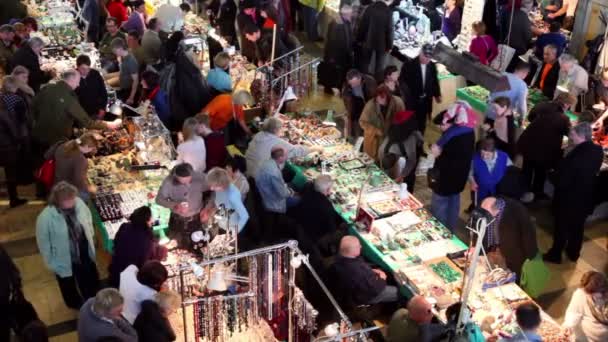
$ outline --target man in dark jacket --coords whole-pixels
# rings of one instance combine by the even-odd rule
[[[578,261],[583,241],[585,219],[593,210],[593,197],[596,178],[603,161],[603,152],[601,147],[592,141],[592,130],[590,124],[585,122],[575,126],[570,130],[569,137],[574,147],[565,157],[559,167],[555,184],[555,193],[553,204],[555,222],[553,246],[544,256],[544,260],[555,263],[560,263],[563,249],[565,249],[567,257],[574,262]]]
[[[472,128],[455,124],[455,117],[450,117],[447,111],[443,111],[434,118],[433,122],[439,126],[442,132],[441,147],[437,144],[433,144],[432,151],[436,159],[434,166],[429,172],[429,180],[432,191],[431,211],[436,218],[452,231],[456,228],[460,210],[460,194],[463,190],[467,181],[474,152],[475,134]]]
[[[36,92],[40,91],[40,86],[46,83],[55,76],[52,73],[41,71],[39,59],[40,53],[45,43],[39,38],[35,37],[30,39],[18,49],[16,53],[14,54],[10,63],[10,71],[19,65],[23,66],[29,70],[29,74],[28,85]]]
[[[361,245],[357,237],[348,235],[343,237],[340,243],[339,254],[336,258],[334,265],[331,268],[335,281],[334,285],[339,297],[340,304],[353,307],[366,304],[372,304],[396,302],[398,299],[398,288],[386,284],[387,275],[381,270],[373,268],[369,265],[360,257],[361,251]]]
[[[415,111],[419,129],[424,137],[427,121],[430,117],[434,98],[436,102],[441,102],[441,93],[437,76],[437,71],[435,63],[431,61],[432,55],[432,46],[426,44],[421,50],[419,57],[403,64],[399,78],[399,86],[403,93],[403,100],[407,108]]]
[[[535,227],[526,208],[516,200],[505,198],[488,197],[481,203],[481,207],[489,212],[495,219],[493,223],[489,225],[484,238],[484,247],[489,256],[499,255],[503,258],[508,269],[516,273],[519,280],[523,264],[528,259],[532,260],[537,254],[538,250]]]
[[[511,15],[510,11],[505,11],[501,17],[501,43],[507,44],[515,50],[515,54],[513,58],[510,67],[507,71],[513,70],[511,69],[516,66],[518,59],[517,57],[526,53],[528,49],[532,37],[531,24],[527,14],[519,9],[514,9],[512,25],[510,25],[510,19]],[[510,36],[507,35],[510,31]]]
[[[146,300],[141,303],[141,311],[135,320],[133,326],[137,332],[139,341],[171,342],[176,340],[176,336],[170,322],[167,317],[173,313],[178,308],[181,301],[178,295],[171,291],[164,291],[156,294],[154,300]]]
[[[340,10],[340,17],[332,21],[329,25],[324,53],[324,63],[328,70],[319,70],[319,77],[320,83],[324,86],[326,93],[333,93],[331,88],[340,88],[344,81],[346,73],[353,65],[353,48],[352,13],[353,11],[351,5],[343,5]]]
[[[96,70],[91,68],[91,59],[86,55],[79,55],[76,60],[76,64],[77,70],[81,76],[79,86],[75,90],[80,104],[90,117],[94,119],[102,118],[104,116],[106,107],[108,100],[108,96],[104,80],[100,73]]]
[[[359,119],[366,103],[375,96],[376,88],[377,84],[373,77],[361,73],[355,69],[350,69],[346,75],[346,81],[344,84],[342,91],[342,98],[348,114],[349,123],[349,129],[348,131],[352,138],[356,138],[362,135],[362,129],[359,124]]]
[[[138,336],[136,331],[122,315],[122,311],[124,304],[124,299],[117,289],[111,288],[106,288],[99,291],[96,296],[87,300],[80,309],[78,320],[78,334],[80,342],[91,341],[96,341],[103,337],[114,337],[123,342],[138,342]]]
[[[2,0],[0,3],[0,25],[4,24],[8,24],[11,19],[21,19],[27,16],[27,9],[26,5],[19,0]]]
[[[394,31],[392,15],[392,10],[388,5],[393,2],[390,0],[379,0],[368,6],[364,12],[360,20],[356,40],[361,50],[361,54],[359,62],[359,70],[370,73],[378,80],[382,79],[382,76],[388,55],[393,45]],[[371,63],[373,57],[375,63]]]
[[[558,82],[560,71],[560,64],[557,58],[557,49],[554,45],[550,44],[543,47],[543,62],[540,68],[540,70],[534,84],[530,86],[540,89],[545,96],[550,99],[553,99],[556,87]],[[526,80],[529,85],[533,77],[538,69],[534,69],[529,72],[527,80]],[[534,67],[538,68],[538,66]]]
[[[248,40],[245,34],[245,28],[251,25],[255,27],[261,27],[264,19],[261,15],[260,11],[256,8],[256,2],[252,0],[246,0],[241,2],[238,15],[236,17],[236,24],[238,28],[240,36],[240,44],[241,54],[251,62],[254,62],[256,58],[256,50],[255,43]]]
[[[565,93],[560,95],[553,101],[540,103],[531,110],[528,116],[530,123],[521,135],[517,143],[517,150],[523,157],[523,173],[526,178],[529,189],[537,198],[544,196],[544,185],[546,178],[547,171],[556,167],[561,159],[562,153],[561,149],[563,137],[568,134],[570,123],[568,118],[564,112],[577,100],[571,95]]]

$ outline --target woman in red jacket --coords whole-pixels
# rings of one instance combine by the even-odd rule
[[[482,64],[487,65],[491,63],[493,59],[497,56],[498,52],[496,43],[492,37],[485,34],[486,28],[485,24],[481,21],[477,21],[472,24],[472,28],[475,36],[471,41],[469,50],[472,54],[477,56]]]

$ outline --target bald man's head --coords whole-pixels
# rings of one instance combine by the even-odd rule
[[[481,202],[481,207],[486,210],[493,216],[497,216],[499,210],[496,205],[496,198],[494,197],[489,197],[485,199]]]
[[[361,246],[359,239],[353,236],[348,235],[341,238],[339,252],[341,256],[354,258],[360,256]]]
[[[432,311],[432,306],[423,296],[417,295],[413,297],[408,301],[407,308],[410,319],[411,319],[419,324],[423,324],[431,322],[433,316]]]

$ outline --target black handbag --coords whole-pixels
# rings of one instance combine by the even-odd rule
[[[12,296],[9,302],[9,311],[11,314],[11,326],[17,335],[21,335],[22,332],[26,325],[35,320],[38,320],[39,318],[35,309],[31,303],[26,299],[21,291],[16,291]]]
[[[427,184],[430,189],[434,192],[435,192],[439,185],[440,177],[440,170],[434,166],[428,170],[427,173]]]

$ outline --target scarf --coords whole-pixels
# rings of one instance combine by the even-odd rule
[[[486,234],[486,246],[489,248],[500,245],[500,237],[498,229],[505,207],[506,203],[505,203],[504,199],[498,198],[496,200],[496,205],[498,209],[498,213],[493,222],[487,227]]]
[[[68,230],[70,241],[70,250],[72,263],[77,264],[81,264],[81,256],[80,245],[81,241],[84,237],[84,232],[83,228],[81,224],[78,220],[75,208],[68,209],[60,209],[60,213],[64,216]]]
[[[594,302],[592,297],[589,295],[587,295],[587,302],[589,306],[591,312],[595,319],[602,324],[608,326],[608,303],[604,303],[600,305]]]

